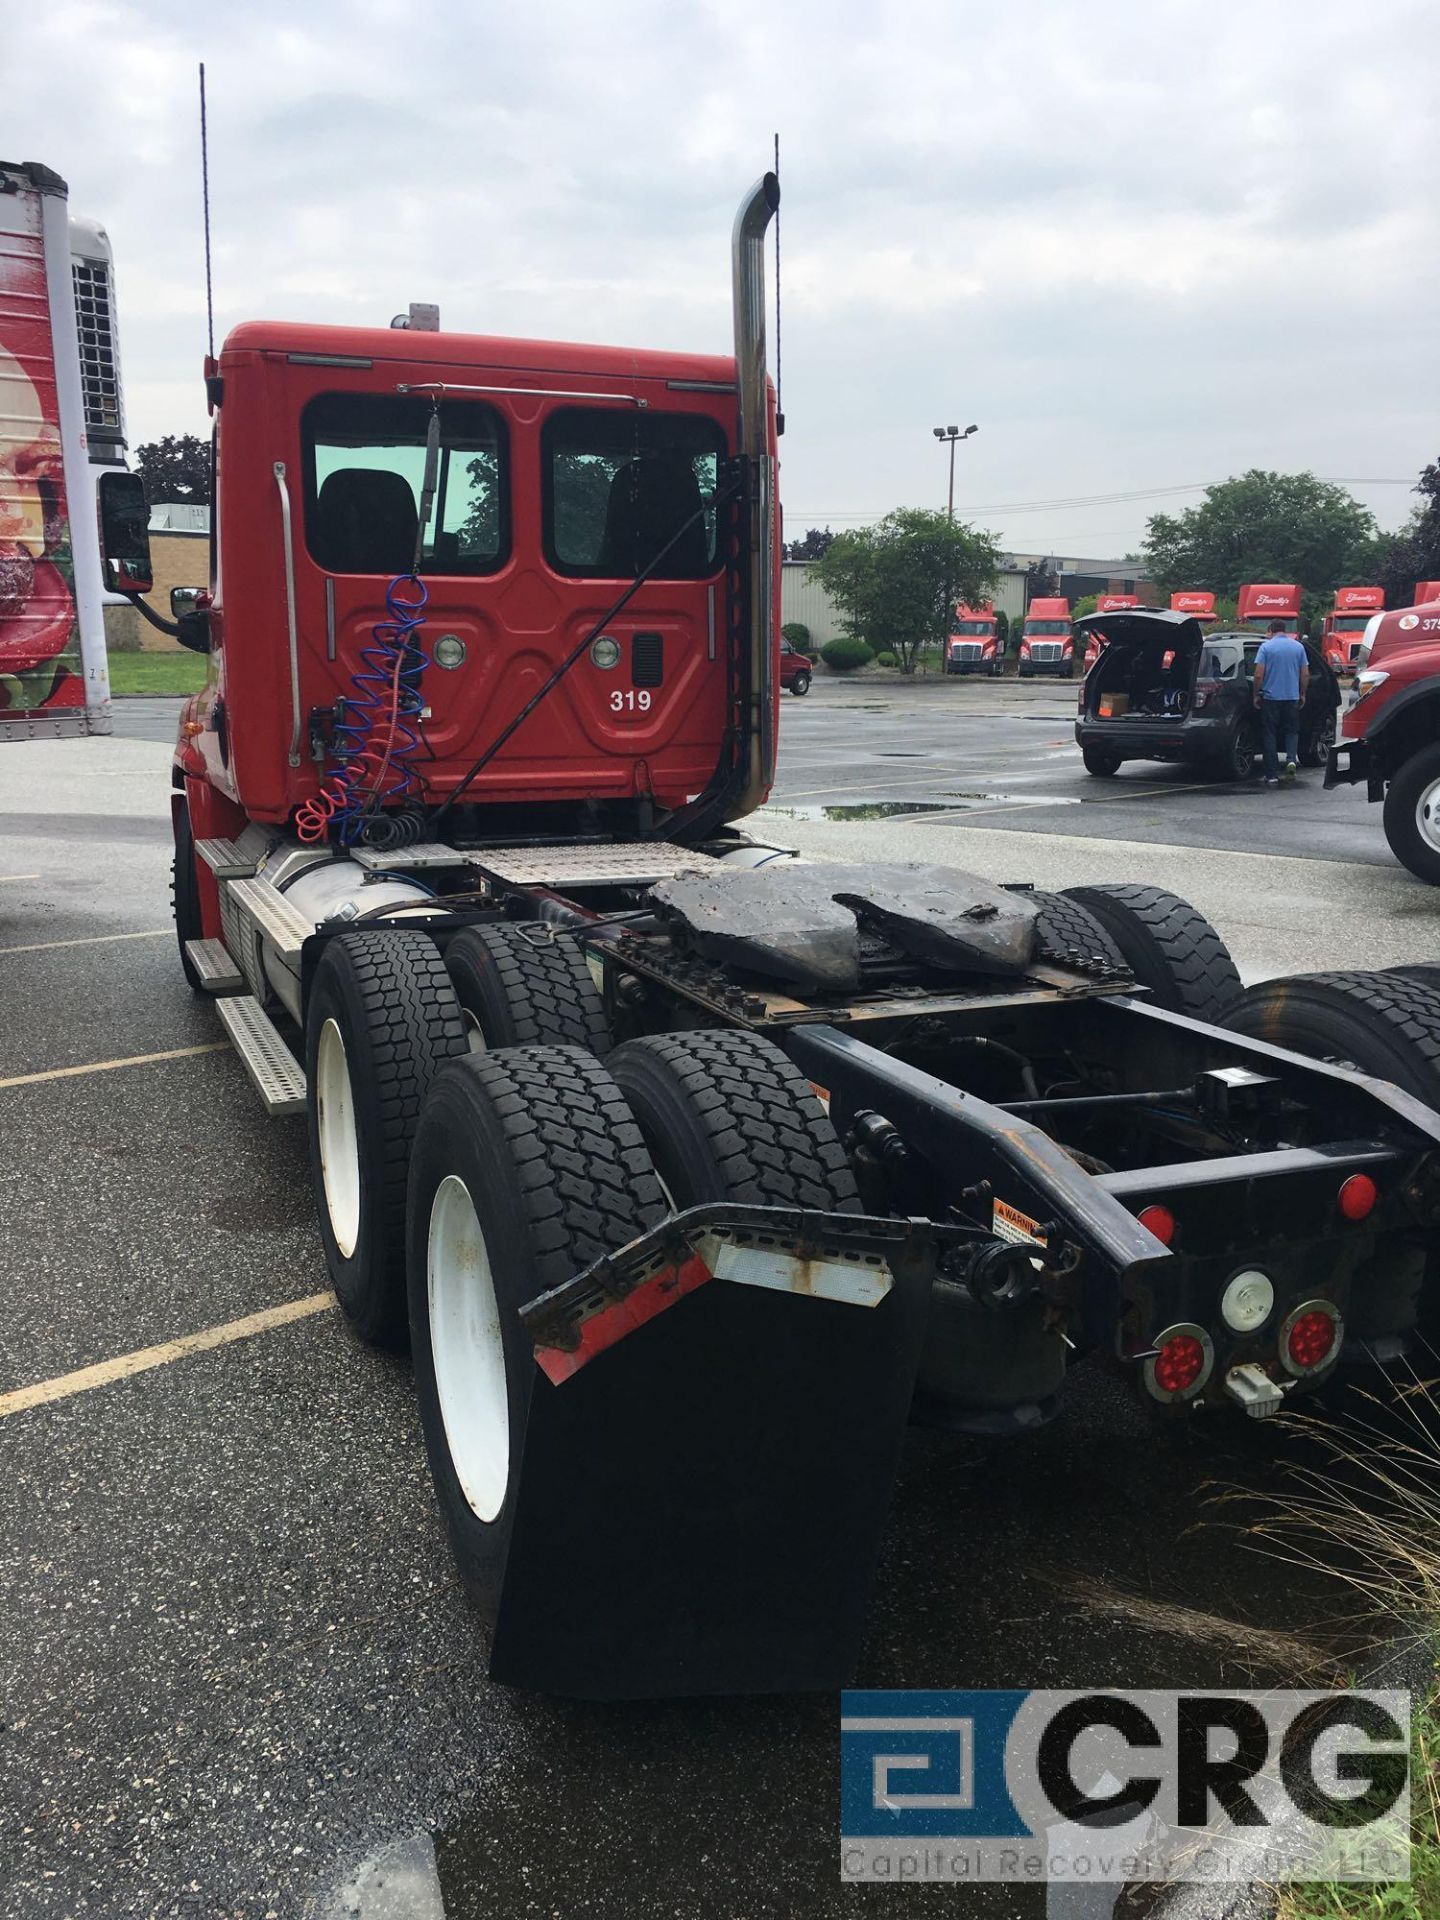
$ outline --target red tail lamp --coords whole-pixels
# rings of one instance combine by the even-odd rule
[[[1377,1202],[1378,1191],[1374,1180],[1365,1174],[1354,1174],[1346,1179],[1339,1188],[1338,1203],[1342,1216],[1351,1221],[1361,1221],[1370,1214]]]
[[[1312,1300],[1294,1309],[1284,1322],[1280,1334],[1280,1357],[1287,1370],[1298,1376],[1315,1372],[1335,1358],[1342,1336],[1342,1324],[1337,1309],[1328,1301]]]
[[[1202,1327],[1193,1323],[1180,1323],[1167,1329],[1157,1337],[1154,1349],[1145,1362],[1145,1381],[1148,1389],[1158,1400],[1171,1401],[1190,1398],[1204,1386],[1213,1365],[1214,1351],[1210,1337]]]
[[[1163,1205],[1151,1204],[1143,1208],[1137,1216],[1139,1223],[1166,1246],[1171,1244],[1176,1228],[1176,1222],[1173,1213]]]

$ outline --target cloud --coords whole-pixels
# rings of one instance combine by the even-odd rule
[[[728,232],[734,206],[782,130],[787,518],[793,523],[943,498],[944,470],[928,429],[962,414],[983,429],[957,456],[960,501],[1023,501],[1218,478],[1251,465],[1309,466],[1322,473],[1410,476],[1440,448],[1434,324],[1440,251],[1434,207],[1436,39],[1428,0],[1314,0],[1302,16],[1278,1],[1113,0],[986,9],[920,0],[800,0],[766,9],[538,0],[527,8],[353,0],[204,9],[177,1],[55,0],[7,18],[7,149],[54,165],[113,236],[131,439],[202,427],[203,294],[194,67],[206,58],[210,87],[217,327],[258,316],[375,324],[417,299],[438,299],[445,324],[467,330],[724,350],[728,336]],[[1136,543],[1143,506],[993,520],[1011,544],[1093,550]],[[1390,525],[1409,507],[1403,489],[1358,490]]]

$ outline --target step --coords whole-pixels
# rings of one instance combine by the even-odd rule
[[[298,964],[304,941],[317,930],[315,921],[295,907],[269,882],[259,878],[239,878],[227,882],[231,901],[255,923],[285,961]]]
[[[306,1106],[306,1075],[275,1026],[253,995],[238,995],[217,1001],[217,1012],[269,1115],[274,1117],[304,1113]]]
[[[195,853],[210,869],[218,880],[252,876],[256,871],[259,856],[251,857],[234,841],[227,838],[216,837],[197,840],[194,844]]]
[[[554,885],[651,884],[682,873],[721,868],[721,862],[714,856],[663,841],[610,843],[580,843],[475,849],[466,854],[467,862],[487,875],[515,885]]]
[[[192,939],[185,942],[185,951],[204,991],[217,995],[229,994],[240,990],[244,984],[242,975],[222,941],[215,939]]]
[[[469,856],[441,843],[420,843],[388,852],[371,847],[357,847],[351,850],[354,861],[368,871],[402,871],[432,868],[463,868],[469,863]]]

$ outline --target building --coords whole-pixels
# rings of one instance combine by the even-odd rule
[[[1059,577],[1058,593],[1074,602],[1084,596],[1108,592],[1137,594],[1145,604],[1158,601],[1143,567],[1132,561],[1060,556],[1054,553],[1006,553],[992,595],[995,608],[1013,622],[1024,618],[1028,569],[1043,560]],[[799,623],[808,627],[813,644],[819,647],[842,633],[841,616],[813,572],[813,562],[785,562],[782,567],[781,612],[782,624]]]
[[[150,509],[149,530],[154,586],[144,599],[161,618],[171,619],[170,592],[176,586],[207,587],[210,581],[210,506],[185,503],[157,503]],[[147,623],[131,604],[122,601],[105,607],[107,645],[117,651],[164,651],[178,649],[178,641]]]

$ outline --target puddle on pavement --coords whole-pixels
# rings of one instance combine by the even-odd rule
[[[965,807],[932,801],[880,801],[863,803],[772,805],[764,809],[767,815],[799,820],[843,822],[879,820],[908,815],[967,811]]]
[[[1259,1512],[1251,1495],[1218,1509],[1211,1503],[1217,1482],[1279,1498],[1286,1464],[1314,1465],[1314,1443],[1280,1428],[1207,1417],[1155,1425],[1127,1386],[1099,1367],[1082,1366],[1062,1419],[1025,1436],[995,1443],[916,1428],[907,1442],[856,1682],[868,1687],[1228,1687],[1322,1684],[1348,1668],[1360,1646],[1351,1594],[1331,1576],[1244,1550],[1243,1539]],[[834,1920],[854,1910],[837,1876],[838,1700],[827,1695],[603,1705],[525,1698],[497,1724],[465,1816],[452,1826],[367,1861],[324,1920],[542,1920],[581,1912],[601,1920],[726,1913]],[[980,1920],[1042,1920],[1047,1908],[1042,1887],[967,1888],[964,1911]]]

